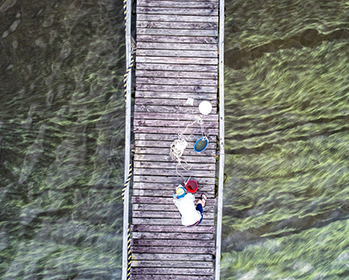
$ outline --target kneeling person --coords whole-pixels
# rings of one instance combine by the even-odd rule
[[[203,208],[205,207],[207,196],[203,193],[200,199],[195,206],[195,199],[194,195],[190,193],[186,193],[185,187],[178,187],[175,194],[173,195],[174,199],[173,198],[174,203],[177,207],[181,215],[181,220],[183,225],[189,227],[196,226],[200,224],[203,219]]]

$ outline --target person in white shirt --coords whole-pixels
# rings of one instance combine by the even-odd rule
[[[185,226],[190,227],[199,225],[203,219],[203,208],[205,207],[206,203],[207,196],[204,194],[202,194],[201,199],[197,201],[195,206],[195,199],[194,195],[190,193],[186,193],[185,187],[178,187],[175,194],[172,196],[174,197],[173,202],[177,207],[180,213],[181,217],[182,224]]]

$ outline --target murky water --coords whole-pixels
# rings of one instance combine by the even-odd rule
[[[349,2],[340,1],[227,1],[226,80],[226,172],[229,177],[225,189],[224,226],[222,272],[223,279],[349,279],[349,239],[346,233],[349,227],[348,219],[349,139],[348,133],[349,107],[348,59],[349,55]]]
[[[223,231],[222,279],[349,279],[348,199],[349,159],[349,101],[348,65],[349,47],[349,1],[243,1],[226,1],[226,171],[228,178],[225,188]],[[124,71],[124,39],[122,3],[110,0],[42,1],[0,0],[0,225],[0,279],[119,279],[121,271],[122,219],[121,187],[123,183],[124,108],[122,82]]]
[[[0,182],[0,279],[120,279],[122,233],[122,210],[121,187],[123,182],[124,108],[122,78],[124,71],[124,34],[122,4],[112,0],[80,1],[30,1],[2,0],[0,7],[0,35],[1,39],[0,58],[1,79],[0,90]]]

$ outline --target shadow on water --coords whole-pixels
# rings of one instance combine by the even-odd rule
[[[125,67],[124,60],[124,31],[122,3],[110,0],[86,1],[27,1],[5,0],[0,3],[0,160],[0,279],[119,279],[121,274],[122,214],[121,188],[123,184],[124,107],[122,81]]]

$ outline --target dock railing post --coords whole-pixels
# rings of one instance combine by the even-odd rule
[[[125,110],[125,152],[124,175],[124,183],[128,178],[129,174],[130,156],[130,149],[131,127],[131,86],[132,76],[130,71],[127,77],[126,97]],[[123,242],[122,265],[122,280],[127,280],[128,276],[128,239],[129,217],[129,186],[127,186],[124,192],[124,198],[123,221]],[[126,26],[125,31],[126,58],[126,72],[129,67],[131,63],[131,55],[132,51],[131,46],[131,10],[132,0],[126,0],[125,21]]]
[[[220,0],[219,27],[219,152],[220,150],[219,159],[219,182],[218,191],[217,214],[216,241],[216,248],[215,271],[215,280],[220,280],[220,271],[221,249],[222,222],[223,200],[224,169],[224,162],[225,158],[224,147],[224,88],[224,25],[225,13],[224,9],[225,5],[225,0]]]

